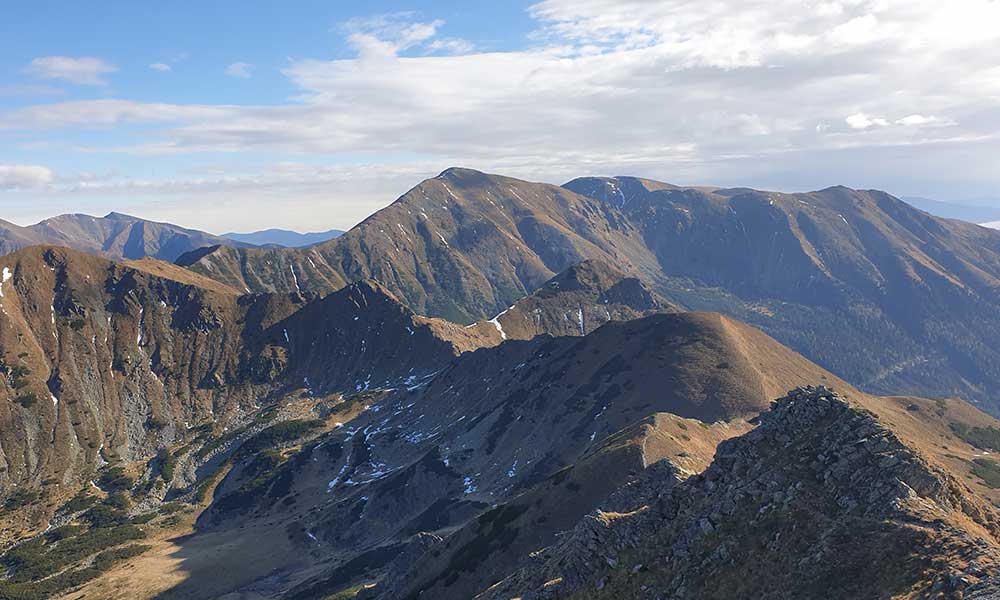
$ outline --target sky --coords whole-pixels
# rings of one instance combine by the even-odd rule
[[[219,233],[277,227],[308,231],[350,227],[423,180],[453,165],[557,184],[583,175],[637,175],[679,184],[704,184],[798,191],[841,185],[970,204],[1000,203],[1000,0],[699,0],[547,0],[492,2],[433,0],[346,2],[331,0],[180,0],[169,2],[37,0],[3,3],[0,20],[0,219],[24,225],[67,211],[99,215],[115,211]]]

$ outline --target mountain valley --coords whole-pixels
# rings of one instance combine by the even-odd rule
[[[198,239],[172,262],[148,245],[134,256],[121,250],[32,245],[0,256],[0,453],[2,598],[266,598],[274,600],[749,597],[985,598],[1000,591],[1000,461],[1000,424],[991,392],[1000,364],[992,345],[1000,267],[1000,232],[928,216],[883,193],[835,188],[804,194],[682,187],[636,178],[584,178],[559,187],[451,168],[339,237],[304,248],[233,247]]]

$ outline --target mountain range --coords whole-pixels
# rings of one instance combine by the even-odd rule
[[[344,232],[337,230],[305,234],[287,230],[273,229],[244,234],[228,233],[220,236],[171,224],[151,221],[119,213],[110,213],[101,218],[83,214],[67,214],[46,219],[36,224],[24,227],[0,220],[0,256],[29,246],[47,245],[68,247],[115,260],[135,260],[147,257],[172,262],[182,255],[201,248],[219,245],[238,247],[302,247],[331,239]]]
[[[332,229],[321,232],[301,233],[294,231],[282,229],[268,229],[249,233],[224,233],[222,237],[256,246],[265,246],[272,245],[286,247],[304,247],[332,239],[344,233],[344,230]]]
[[[34,225],[23,227],[0,220],[0,255],[33,245],[53,245],[69,247],[115,260],[136,259],[151,257],[170,262],[187,252],[203,247],[221,244],[244,245],[241,242],[195,230],[187,229],[175,225],[150,221],[118,213],[111,213],[103,217],[97,217],[81,214],[62,215],[44,220]]]
[[[802,194],[673,185],[639,178],[582,178],[557,187],[458,168],[422,183],[342,236],[304,248],[270,248],[196,243],[174,259],[35,244],[0,257],[0,598],[504,599],[517,598],[988,598],[1000,593],[1000,481],[998,405],[990,393],[1000,374],[995,350],[1000,231],[932,216],[882,192],[834,188]]]
[[[438,177],[425,181],[339,238],[304,249],[204,248],[179,257],[178,264],[235,288],[263,292],[312,291],[325,294],[357,279],[374,278],[416,311],[462,323],[491,318],[559,272],[582,260],[598,259],[642,280],[669,302],[688,309],[720,311],[760,327],[795,350],[868,391],[964,397],[1000,411],[990,390],[1000,384],[1000,360],[991,343],[1000,331],[996,291],[1000,278],[1000,232],[963,222],[934,217],[884,193],[837,187],[810,193],[790,194],[743,189],[683,188],[636,178],[582,178],[558,187],[460,169],[449,169]]]
[[[974,223],[984,223],[1000,221],[1000,209],[993,206],[961,204],[918,197],[904,196],[900,198],[911,205],[939,217],[961,220]]]

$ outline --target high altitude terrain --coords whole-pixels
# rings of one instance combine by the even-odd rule
[[[286,247],[302,247],[323,242],[345,233],[341,230],[333,229],[321,232],[302,233],[281,229],[268,229],[247,233],[225,233],[222,237],[257,246],[276,245]]]
[[[170,224],[150,221],[118,213],[111,213],[103,217],[80,214],[61,215],[44,220],[34,225],[24,227],[0,220],[0,256],[32,245],[54,245],[68,247],[113,259],[140,259],[147,256],[171,262],[182,254],[202,247],[223,244],[236,246],[249,245],[242,242]]]
[[[560,187],[449,168],[339,238],[301,249],[194,247],[173,264],[150,257],[113,262],[106,251],[37,246],[0,256],[0,598],[128,598],[409,599],[802,597],[981,598],[1000,592],[1000,518],[994,506],[1000,499],[1000,422],[960,399],[868,395],[867,390],[960,394],[995,410],[987,390],[997,372],[992,340],[1000,232],[931,217],[887,195],[836,188],[802,195],[687,187],[630,178],[576,180]]]
[[[1000,356],[993,341],[1000,335],[1000,232],[975,225],[931,216],[883,192],[836,187],[810,193],[788,194],[743,189],[684,188],[637,178],[582,178],[560,187],[453,168],[425,182],[339,238],[303,250],[212,248],[181,256],[182,265],[238,289],[266,291],[330,291],[361,278],[375,278],[415,311],[466,323],[492,317],[560,271],[585,259],[596,259],[639,278],[668,301],[688,309],[721,311],[756,325],[832,371],[869,391],[965,397],[1000,412],[991,390],[1000,384]]]

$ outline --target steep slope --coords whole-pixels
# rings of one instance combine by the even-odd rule
[[[756,325],[835,372],[868,389],[943,396],[958,395],[998,408],[987,391],[1000,380],[1000,359],[991,341],[998,333],[996,289],[1000,280],[1000,234],[971,224],[932,217],[882,192],[834,188],[806,194],[781,194],[748,190],[652,190],[624,177],[604,184],[633,191],[624,209],[630,222],[639,227],[670,283],[660,291],[692,308],[723,310]],[[592,194],[597,187],[595,180],[578,180],[566,185]],[[833,336],[839,341],[835,347],[828,343]]]
[[[0,258],[0,357],[3,375],[0,381],[0,485],[69,482],[92,471],[111,456],[133,461],[154,455],[157,449],[184,439],[195,425],[214,422],[220,427],[245,417],[265,402],[291,389],[302,388],[318,393],[365,387],[370,382],[398,382],[439,369],[462,351],[488,342],[462,327],[417,317],[376,284],[361,282],[323,299],[296,294],[239,296],[230,289],[172,265],[146,259],[123,265],[64,248],[33,247]]]
[[[191,542],[199,556],[180,568],[202,574],[162,594],[161,598],[206,598],[251,588],[269,597],[323,598],[343,587],[380,578],[395,558],[412,555],[421,531],[435,536],[460,535],[437,549],[438,561],[405,581],[437,590],[442,566],[461,554],[471,570],[435,597],[459,597],[514,564],[524,549],[550,543],[553,535],[590,511],[612,489],[660,458],[671,456],[692,473],[706,466],[718,441],[747,430],[741,416],[759,413],[783,389],[811,380],[842,382],[753,329],[713,314],[657,315],[626,323],[610,323],[585,336],[514,341],[464,354],[435,376],[392,390],[338,430],[308,445],[261,479],[250,465],[235,468],[220,485]],[[462,551],[477,522],[491,519],[487,509],[525,494],[532,498],[499,543],[486,553]],[[207,581],[207,574],[229,569],[229,558],[266,541],[273,549],[266,562],[225,580]],[[260,580],[264,572],[283,572],[282,582]],[[220,543],[230,549],[223,556],[206,550]]]
[[[646,273],[644,266],[656,264],[633,228],[623,221],[618,213],[601,202],[552,185],[534,183],[462,169],[449,169],[436,178],[425,181],[339,238],[304,249],[236,249],[222,247],[197,251],[181,257],[177,263],[240,289],[283,292],[299,290],[327,293],[350,282],[369,278],[377,280],[416,312],[464,323],[493,316],[542,285],[555,274],[586,259],[600,259],[629,273]]]
[[[628,276],[603,261],[588,260],[568,268],[551,279],[534,292],[505,309],[492,319],[478,322],[468,328],[490,338],[496,343],[509,339],[530,339],[539,335],[568,336],[586,335],[609,321],[628,321],[661,312],[677,312],[678,307],[659,296],[637,278]]]
[[[970,492],[958,479],[929,462],[870,413],[821,387],[793,391],[760,417],[761,424],[752,433],[721,443],[713,465],[704,472],[681,483],[671,469],[649,470],[642,483],[616,493],[616,511],[595,511],[556,545],[530,558],[530,564],[476,598],[499,600],[516,597],[577,598],[705,598],[962,597],[963,592],[1000,593],[1000,583],[990,578],[1000,565],[1000,513]]]
[[[263,246],[272,245],[297,248],[324,242],[344,234],[343,230],[333,229],[321,232],[300,233],[295,231],[280,229],[269,229],[247,233],[224,233],[221,237],[256,246]]]
[[[504,310],[487,323],[496,329],[503,339],[528,339],[544,333],[552,335],[585,335],[609,321],[627,321],[654,313],[679,310],[676,306],[660,297],[637,278],[628,276],[602,261],[588,260],[567,269],[551,279],[533,293]]]
[[[183,254],[202,247],[222,244],[247,247],[246,243],[166,223],[159,223],[117,213],[111,213],[103,217],[75,214],[60,215],[30,226],[22,227],[0,220],[0,256],[33,245],[52,245],[68,247],[115,260],[128,259],[139,259],[147,256],[167,261],[173,261]]]
[[[451,169],[421,184],[338,239],[302,250],[204,249],[182,257],[181,264],[233,287],[250,290],[333,290],[360,279],[373,278],[416,311],[465,323],[494,317],[561,271],[584,260],[598,260],[641,280],[672,303],[691,309],[720,311],[753,324],[855,384],[873,392],[965,397],[1000,412],[989,390],[1000,384],[1000,355],[992,342],[1000,333],[997,289],[1000,285],[1000,233],[971,224],[933,217],[881,192],[834,188],[797,195],[744,189],[684,188],[637,178],[583,178],[559,188],[461,169]]]
[[[781,391],[809,382],[822,382],[848,394],[857,413],[878,421],[931,466],[965,482],[960,492],[966,507],[983,507],[978,497],[999,501],[998,465],[988,452],[1000,449],[1000,423],[961,401],[868,397],[754,329],[717,314],[668,314],[606,324],[584,337],[537,337],[461,354],[441,368],[414,369],[439,343],[452,357],[469,338],[430,343],[417,328],[439,326],[470,335],[465,328],[415,316],[393,304],[378,284],[360,283],[321,301],[327,308],[322,315],[305,317],[313,303],[264,328],[263,340],[290,340],[283,353],[265,355],[288,362],[276,370],[295,387],[341,386],[335,375],[342,372],[366,392],[325,395],[317,388],[286,395],[214,440],[210,437],[176,443],[167,456],[179,457],[173,500],[212,503],[198,518],[194,534],[151,542],[154,547],[74,593],[103,598],[216,598],[228,595],[309,600],[369,585],[364,597],[467,599],[517,572],[531,552],[552,545],[596,508],[613,513],[633,513],[632,500],[665,491],[709,466],[719,442],[745,433],[753,426],[745,419],[764,410]],[[361,339],[382,353],[413,341],[415,352],[372,364],[384,370],[399,362],[395,376],[374,375],[347,351]],[[326,371],[299,371],[299,360],[308,365],[312,349],[332,358],[315,362]],[[265,427],[277,410],[292,420]],[[155,459],[146,470],[155,477],[164,462]],[[808,436],[827,429],[801,426],[797,432]],[[808,454],[796,450],[783,456],[793,462]],[[191,454],[208,462],[189,465]],[[389,382],[373,390],[379,377]]]

